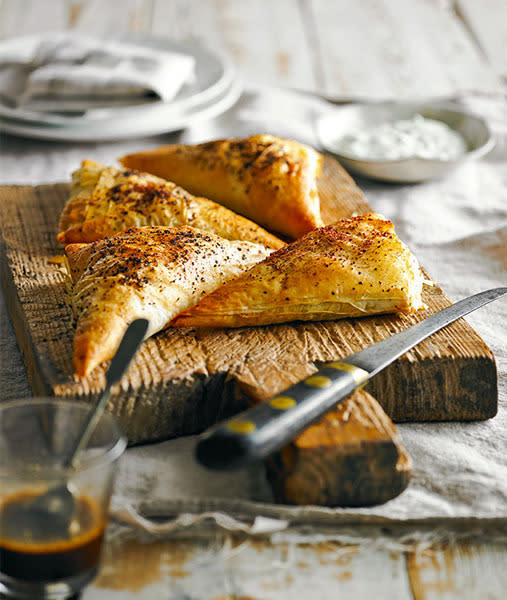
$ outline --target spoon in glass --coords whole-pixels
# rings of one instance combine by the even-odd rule
[[[145,336],[149,323],[146,319],[137,319],[130,324],[126,331],[106,373],[106,387],[91,410],[86,420],[77,436],[73,447],[61,465],[65,469],[71,469],[75,466],[78,455],[87,445],[103,413],[110,395],[112,386],[120,381]],[[76,506],[76,500],[68,481],[62,480],[59,484],[52,486],[44,493],[38,496],[30,503],[29,511],[50,519],[53,532],[67,537],[70,524],[74,515]]]

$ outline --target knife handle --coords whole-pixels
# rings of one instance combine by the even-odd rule
[[[221,470],[230,470],[243,467],[254,461],[265,458],[288,443],[301,431],[316,421],[366,382],[369,375],[367,371],[345,362],[331,362],[325,364],[317,373],[308,377],[267,401],[260,403],[228,420],[213,427],[200,437],[196,449],[196,456],[199,462],[210,469]]]

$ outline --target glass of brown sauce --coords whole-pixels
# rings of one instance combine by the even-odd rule
[[[87,446],[79,455],[76,463],[71,469],[62,467],[91,408],[84,402],[49,399],[29,399],[0,404],[0,594],[15,598],[46,599],[64,599],[76,595],[97,573],[117,461],[126,447],[126,441],[116,420],[108,413],[103,414]],[[40,495],[65,484],[71,493],[71,511],[59,511],[58,503],[50,509],[36,500]]]

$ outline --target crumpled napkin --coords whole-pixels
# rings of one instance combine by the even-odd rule
[[[172,52],[159,50],[120,41],[112,41],[81,35],[63,33],[8,41],[0,51],[0,97],[13,106],[42,111],[70,110],[81,111],[96,107],[109,107],[142,103],[158,98],[164,101],[172,100],[184,84],[193,80],[195,63],[193,56]]]

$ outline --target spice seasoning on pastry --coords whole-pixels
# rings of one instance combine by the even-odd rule
[[[321,155],[311,148],[292,140],[287,140],[267,134],[241,139],[218,140],[196,145],[172,145],[125,156],[118,160],[126,167],[146,171],[175,182],[194,194],[204,196],[218,202],[268,228],[292,238],[297,238],[322,224],[316,180],[320,172]]]
[[[200,301],[197,305],[177,316],[171,325],[186,326],[238,327],[249,325],[264,325],[296,320],[320,320],[362,316],[393,312],[412,312],[423,307],[421,296],[423,277],[418,262],[395,233],[392,223],[375,214],[370,214],[340,220],[335,224],[315,230],[278,251]]]
[[[166,226],[173,227],[187,225],[210,232],[230,240],[243,240],[262,244],[273,249],[281,248],[284,243],[253,222],[212,201],[194,196],[172,183],[149,174],[109,167],[84,159],[81,168],[73,173],[73,185],[71,195],[61,215],[59,229],[58,240],[62,243],[91,242],[113,235],[133,226]]]
[[[113,356],[129,323],[138,318],[146,318],[150,322],[146,338],[165,328],[178,313],[190,307],[207,294],[269,255],[270,251],[261,245],[242,241],[229,241],[209,233],[205,233],[187,226],[178,228],[156,227],[132,228],[115,236],[88,244],[70,244],[65,249],[68,261],[68,271],[73,284],[70,301],[77,322],[75,335],[73,364],[77,375],[85,376],[101,362]]]

